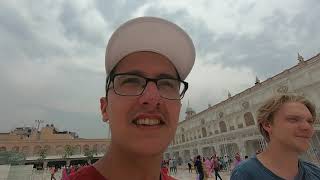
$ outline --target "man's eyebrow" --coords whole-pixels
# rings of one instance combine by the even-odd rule
[[[176,76],[169,74],[160,74],[156,77],[159,78],[165,78],[178,79]]]
[[[158,74],[155,78],[168,78],[173,79],[177,79],[179,78],[174,75],[169,74],[165,73],[160,73],[162,74]],[[146,73],[143,72],[139,70],[133,70],[129,71],[125,72],[125,73],[138,75],[140,76],[147,77]]]
[[[301,118],[302,116],[297,115],[287,114],[286,117],[290,117],[293,118],[293,117],[297,118]]]
[[[303,119],[303,116],[297,115],[288,114],[284,117],[288,118],[292,118]]]
[[[299,115],[293,115],[289,114],[285,117],[290,118],[298,118],[302,119],[304,117]],[[314,121],[314,119],[312,116],[311,118],[307,118],[307,120],[310,120]]]

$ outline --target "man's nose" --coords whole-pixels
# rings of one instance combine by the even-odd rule
[[[155,83],[153,82],[148,82],[148,83],[145,88],[144,91],[139,100],[141,104],[148,104],[154,106],[159,106],[161,102],[161,97],[158,89]]]

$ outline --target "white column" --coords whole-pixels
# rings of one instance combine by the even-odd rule
[[[239,151],[241,152],[239,152],[241,157],[244,157],[246,154],[245,143],[246,142],[242,140],[238,140],[237,143],[237,144],[239,148]]]
[[[218,145],[213,145],[217,156],[221,156],[221,151],[219,145],[217,144]]]
[[[198,151],[198,155],[200,155],[202,157],[203,156],[202,147],[203,146],[198,145],[197,147]]]

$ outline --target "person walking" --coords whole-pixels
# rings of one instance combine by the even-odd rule
[[[169,159],[169,164],[170,174],[173,174],[174,173],[173,160],[174,159]]]
[[[235,158],[235,160],[233,164],[233,170],[235,168],[242,162],[241,157],[239,153],[236,153]]]
[[[56,180],[55,176],[56,170],[55,166],[52,166],[50,169],[50,173],[51,175],[50,179],[53,180],[53,179]]]
[[[222,180],[222,179],[219,173],[220,169],[220,166],[218,157],[217,157],[215,153],[212,158],[213,170],[213,171],[215,175],[215,179],[217,180],[219,178],[221,180]]]
[[[192,159],[190,159],[187,164],[188,166],[189,173],[192,173],[192,166],[193,162]]]
[[[198,175],[198,179],[200,180],[204,180],[204,170],[201,157],[199,154],[196,158],[195,165],[196,170],[197,168]]]
[[[206,177],[211,177],[212,169],[213,167],[211,159],[207,158],[206,158],[204,163],[205,169]]]
[[[173,162],[173,170],[174,174],[177,174],[177,165],[178,163],[176,159],[174,157]]]

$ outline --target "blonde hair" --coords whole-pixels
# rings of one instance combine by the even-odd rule
[[[267,122],[269,123],[273,123],[274,115],[280,108],[280,106],[286,103],[291,102],[297,102],[303,104],[307,107],[310,112],[312,116],[314,121],[316,120],[316,113],[314,104],[312,104],[309,100],[302,96],[297,95],[285,94],[283,95],[275,96],[266,101],[258,110],[257,113],[257,117],[258,127],[260,132],[267,142],[269,142],[270,138],[268,132],[263,128],[263,124]]]

